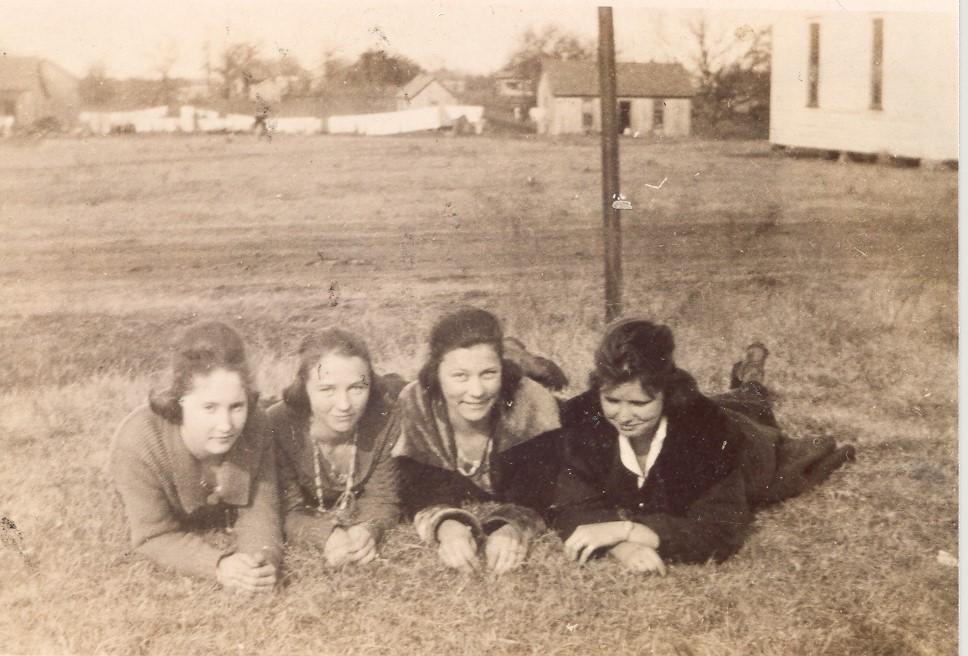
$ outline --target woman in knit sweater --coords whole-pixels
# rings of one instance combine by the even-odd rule
[[[692,562],[721,561],[740,549],[755,506],[795,496],[818,483],[855,454],[852,446],[837,449],[833,439],[793,440],[780,432],[772,412],[769,391],[762,385],[766,349],[759,342],[751,346],[745,361],[735,368],[737,389],[712,399],[699,393],[691,376],[674,366],[674,339],[668,327],[632,318],[618,322],[609,329],[596,352],[590,390],[568,402],[563,414],[563,429],[551,434],[560,438],[563,462],[555,490],[554,525],[565,542],[566,555],[581,562],[606,551],[632,570],[665,574],[667,561]]]
[[[237,333],[223,323],[201,323],[187,329],[175,343],[168,388],[150,395],[149,404],[136,409],[124,420],[113,438],[109,468],[124,506],[134,549],[162,566],[181,573],[215,579],[227,589],[250,592],[271,590],[277,581],[282,552],[274,455],[266,430],[264,414],[258,410],[242,342]],[[228,529],[234,533],[234,548],[222,550],[203,539],[196,531],[214,528]]]
[[[363,341],[347,332],[333,327],[304,339],[298,351],[299,366],[294,380],[284,392],[283,399],[268,410],[269,426],[275,445],[283,505],[285,537],[289,543],[312,544],[322,549],[329,564],[366,563],[376,557],[382,533],[399,522],[396,462],[391,459],[389,438],[396,435],[391,413],[393,403],[402,383],[390,375],[385,379],[374,374],[368,349]]]
[[[403,389],[399,398],[400,436],[394,449],[403,477],[401,492],[405,507],[414,515],[414,525],[422,540],[436,547],[444,565],[466,571],[479,568],[478,551],[482,544],[487,566],[498,574],[518,567],[525,558],[531,538],[545,526],[534,508],[540,508],[548,486],[533,486],[544,478],[537,471],[552,462],[542,458],[541,443],[530,438],[560,426],[557,401],[543,386],[523,376],[518,366],[504,359],[502,330],[496,318],[482,309],[464,308],[441,318],[431,330],[429,358],[416,380]],[[497,501],[503,504],[480,518],[462,506],[467,502]]]

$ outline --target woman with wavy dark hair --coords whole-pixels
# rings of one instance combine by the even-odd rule
[[[537,497],[549,491],[537,469],[553,466],[553,459],[543,459],[532,438],[560,426],[557,401],[543,386],[522,375],[520,367],[505,358],[503,333],[496,316],[478,308],[463,308],[441,317],[431,329],[429,357],[416,380],[404,388],[399,397],[400,436],[394,451],[404,475],[401,491],[406,510],[414,514],[414,525],[422,540],[436,547],[444,565],[466,571],[479,568],[478,552],[483,548],[485,565],[498,574],[518,567],[525,559],[531,538],[545,526],[535,507],[543,505]],[[464,504],[494,500],[502,504],[480,517]]]
[[[215,579],[227,589],[251,592],[271,590],[277,581],[282,555],[275,460],[271,443],[266,434],[264,414],[259,410],[241,338],[231,327],[215,321],[189,326],[174,343],[168,387],[149,396],[149,403],[133,411],[119,426],[112,443],[109,468],[127,515],[133,548],[157,563],[180,573]],[[222,550],[206,541],[197,531],[215,528],[233,532],[235,546]]]
[[[763,384],[766,349],[760,342],[750,345],[746,358],[733,368],[735,390],[713,398],[700,394],[693,378],[674,364],[674,339],[670,328],[637,318],[618,321],[607,330],[595,354],[595,368],[590,377],[590,390],[568,402],[563,414],[563,428],[556,433],[561,445],[563,462],[555,490],[554,523],[569,557],[580,562],[607,551],[630,569],[665,574],[667,561],[696,562],[726,559],[741,547],[755,507],[795,496],[816,485],[855,454],[852,446],[837,448],[833,439],[793,440],[780,431],[773,414],[769,390]]]
[[[391,409],[401,386],[392,375],[385,378],[375,375],[367,346],[359,337],[339,328],[329,328],[304,338],[298,350],[299,365],[294,379],[284,392],[283,399],[268,410],[270,431],[275,441],[283,505],[285,537],[288,543],[312,544],[322,549],[328,564],[366,563],[377,557],[381,534],[400,520],[397,471],[389,450],[396,433]]]

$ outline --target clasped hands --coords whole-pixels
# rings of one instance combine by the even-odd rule
[[[480,566],[478,558],[478,545],[470,527],[456,520],[449,519],[442,521],[437,530],[437,537],[439,542],[438,553],[442,561],[446,566],[466,572],[477,571]],[[484,547],[485,561],[488,569],[499,575],[517,568],[524,562],[528,548],[526,540],[519,530],[510,524],[504,524],[487,536]]]
[[[583,564],[599,549],[608,548],[610,554],[632,571],[657,573],[663,576],[667,573],[666,567],[657,551],[659,543],[658,536],[650,529],[642,524],[626,521],[613,521],[580,525],[563,544],[567,558]]]
[[[274,587],[277,581],[277,572],[275,566],[267,560],[264,554],[234,553],[221,558],[217,565],[216,574],[217,582],[227,590],[245,593],[270,592]]]
[[[333,529],[324,547],[324,557],[329,566],[337,567],[350,563],[364,564],[370,562],[376,558],[378,554],[376,540],[373,534],[365,524],[356,524],[345,528],[339,526]]]

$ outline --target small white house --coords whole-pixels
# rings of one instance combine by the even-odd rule
[[[670,136],[684,136],[690,134],[693,87],[688,73],[680,63],[617,63],[616,68],[618,132],[652,133]],[[597,63],[593,61],[570,61],[548,60],[543,63],[537,90],[537,111],[533,113],[537,121],[538,133],[555,135],[569,133],[597,132],[601,130],[600,95]]]
[[[773,27],[770,142],[784,146],[939,160],[955,160],[958,156],[958,20],[954,13],[844,12],[830,13],[790,13],[776,20]]]
[[[396,95],[396,106],[399,111],[429,107],[460,104],[456,93],[448,86],[432,75],[426,74],[419,74],[405,85]]]

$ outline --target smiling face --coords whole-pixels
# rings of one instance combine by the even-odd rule
[[[498,398],[501,388],[502,364],[495,347],[489,344],[479,344],[466,348],[458,348],[445,353],[438,368],[438,377],[442,393],[447,405],[448,414],[452,423],[462,420],[472,425],[479,424],[487,419]]]
[[[654,434],[661,418],[664,407],[664,397],[661,391],[653,395],[645,391],[638,380],[633,380],[621,384],[602,388],[600,392],[601,407],[608,422],[622,435],[630,439],[650,439]]]
[[[224,455],[232,448],[244,429],[248,412],[248,399],[247,392],[239,373],[220,368],[205,374],[195,374],[190,389],[179,401],[182,408],[181,438],[189,452],[198,459]]]
[[[363,358],[356,356],[348,356],[337,353],[328,353],[322,357],[317,365],[310,370],[306,383],[306,392],[310,403],[313,425],[321,429],[319,436],[323,439],[338,439],[346,436],[354,430],[365,410],[370,394],[370,367]]]

